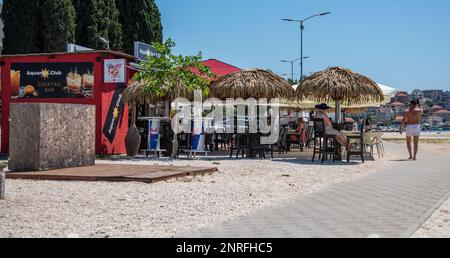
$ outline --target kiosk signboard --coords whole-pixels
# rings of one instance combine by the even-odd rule
[[[12,63],[10,73],[11,98],[15,99],[24,98],[92,98],[94,91],[94,64],[89,62],[77,63],[64,63]]]

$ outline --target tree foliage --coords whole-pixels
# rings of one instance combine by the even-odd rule
[[[210,84],[210,80],[216,76],[211,72],[210,68],[202,64],[202,57],[201,53],[194,56],[173,55],[172,50],[175,44],[170,38],[163,43],[155,42],[151,45],[154,47],[157,54],[156,56],[149,56],[147,62],[141,62],[142,71],[136,73],[132,80],[136,81],[142,81],[145,85],[144,92],[145,94],[161,96],[167,92],[167,89],[175,91],[182,86],[186,87],[191,90],[201,90],[206,96],[208,93],[208,88]],[[198,74],[193,71],[197,70]]]
[[[128,53],[132,54],[135,40],[150,44],[154,42],[162,42],[162,27],[160,13],[158,8],[154,0],[136,0],[132,1],[126,0],[115,0],[120,13],[120,21],[122,25],[123,35],[123,50]]]
[[[119,12],[114,1],[106,0],[74,0],[74,4],[77,11],[76,26],[76,43],[94,49],[106,49],[106,44],[99,39],[102,37],[110,41],[110,49],[121,50],[123,45],[122,38],[122,27],[119,20]]]
[[[4,22],[3,54],[18,54],[42,52],[58,52],[64,50],[67,43],[74,43],[95,49],[104,49],[108,46],[100,40],[100,36],[110,41],[110,48],[116,50],[124,50],[129,53],[133,52],[133,41],[141,41],[147,43],[162,42],[162,28],[159,10],[154,0],[29,0],[4,0],[1,18]],[[117,7],[116,3],[120,7],[121,13]]]
[[[57,52],[64,51],[67,43],[75,41],[75,10],[71,0],[5,0],[2,12],[2,18],[4,22],[4,35],[5,33],[3,54],[20,54],[42,52]]]
[[[34,53],[39,51],[37,43],[38,42],[40,27],[40,12],[39,1],[21,0],[4,0],[2,14],[1,16],[4,23],[4,32],[5,36],[3,40],[3,54],[13,54]]]
[[[40,39],[38,43],[41,52],[60,52],[65,51],[67,44],[75,41],[75,19],[76,15],[74,6],[72,4],[72,0],[43,0],[41,7],[41,22]]]

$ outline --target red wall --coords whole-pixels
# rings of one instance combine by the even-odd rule
[[[124,140],[128,129],[128,107],[126,106],[117,131],[113,145],[109,142],[102,132],[115,88],[115,84],[109,84],[103,83],[103,59],[118,58],[112,54],[98,53],[94,52],[92,53],[68,54],[57,54],[49,56],[43,55],[16,56],[12,57],[1,57],[0,61],[2,65],[1,70],[2,109],[1,128],[1,153],[9,153],[9,121],[10,103],[55,103],[86,104],[95,105],[96,109],[96,154],[122,154],[126,153]],[[10,98],[10,71],[11,63],[35,63],[57,62],[90,62],[94,63],[94,73],[95,79],[94,98],[78,99],[65,98],[57,99],[17,99],[15,100]],[[127,68],[127,77],[130,78],[131,74]]]

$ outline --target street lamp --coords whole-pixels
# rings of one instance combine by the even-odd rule
[[[316,14],[301,20],[289,19],[281,19],[284,21],[291,22],[295,22],[300,23],[301,37],[301,56],[300,60],[301,62],[300,67],[301,65],[301,70],[300,75],[301,73],[300,81],[302,81],[304,76],[303,75],[303,35],[304,28],[305,30],[304,24],[306,21],[315,17],[328,15],[332,13],[330,12],[323,12],[325,13]]]
[[[106,46],[107,50],[110,50],[110,41],[106,39],[103,37],[99,37],[99,38]]]
[[[280,60],[280,62],[285,63],[290,63],[291,65],[291,80],[294,81],[294,63],[302,59],[300,58],[290,61],[288,60]],[[305,56],[307,57],[303,57],[303,59],[307,59],[311,57],[309,56]]]

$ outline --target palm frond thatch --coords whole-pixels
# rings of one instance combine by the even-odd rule
[[[241,98],[246,99],[253,98],[258,99],[265,98],[270,99],[274,98],[285,99],[292,99],[295,93],[291,85],[284,79],[269,71],[258,69],[249,69],[240,71],[223,76],[216,81],[212,83],[210,91],[211,96],[221,99],[234,98]]]
[[[370,102],[380,102],[384,100],[384,96],[383,92],[377,84],[369,78],[341,67],[333,67],[323,71],[315,73],[304,79],[296,91],[297,98],[301,100],[308,99],[320,102],[340,101],[349,104],[358,104]]]
[[[146,89],[144,81],[135,81],[137,82],[132,82],[130,86],[124,91],[123,96],[123,100],[127,103],[131,103],[142,104],[147,103],[152,104],[156,104],[167,101],[174,101],[177,97],[192,99],[194,94],[192,90],[188,89],[185,85],[183,85],[177,89],[172,87],[164,86],[161,87],[161,94],[157,94],[150,92]]]

